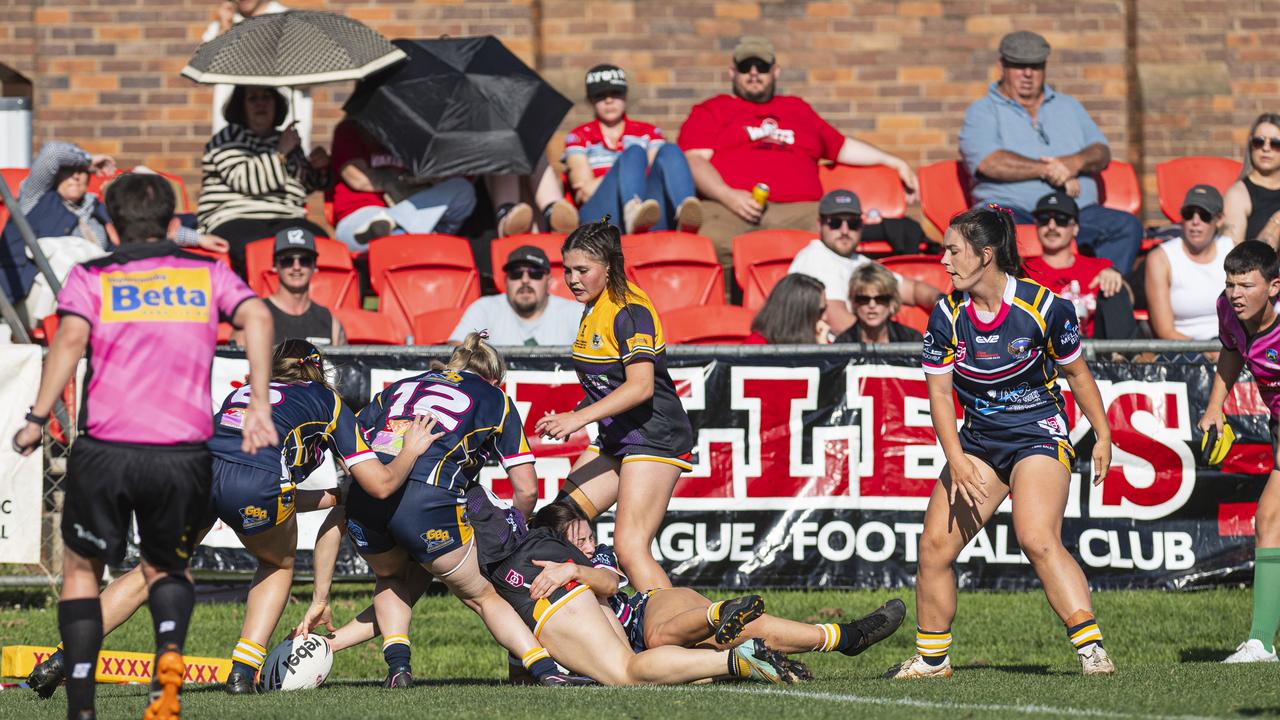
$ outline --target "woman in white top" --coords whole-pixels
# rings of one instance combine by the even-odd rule
[[[1234,245],[1231,238],[1218,235],[1223,216],[1223,199],[1219,191],[1208,185],[1196,185],[1188,191],[1181,210],[1182,220],[1182,236],[1163,243],[1149,254],[1146,263],[1146,287],[1151,328],[1157,339],[1209,340],[1218,337],[1216,301],[1225,286],[1224,258]]]

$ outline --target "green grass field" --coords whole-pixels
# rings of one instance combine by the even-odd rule
[[[382,718],[561,717],[569,710],[608,718],[714,718],[786,720],[862,715],[880,718],[1076,717],[1109,718],[1280,716],[1280,667],[1272,665],[1223,666],[1217,663],[1247,632],[1251,596],[1247,590],[1216,590],[1195,593],[1109,592],[1095,594],[1096,609],[1119,674],[1109,678],[1083,678],[1063,630],[1039,593],[962,593],[953,649],[956,677],[949,681],[888,682],[877,678],[885,668],[913,652],[913,613],[895,636],[858,658],[812,654],[803,656],[818,679],[802,685],[780,687],[738,683],[676,688],[520,688],[505,686],[505,654],[488,637],[478,619],[450,597],[432,596],[418,604],[413,627],[415,688],[393,693],[379,688],[384,669],[378,644],[371,643],[337,654],[329,682],[319,690],[241,698],[226,697],[217,686],[189,686],[184,696],[186,718]],[[911,604],[910,592],[788,592],[765,593],[771,613],[802,620],[825,621],[836,608],[847,617],[864,613],[895,594]],[[56,608],[46,593],[0,593],[0,644],[53,644],[56,640]],[[228,656],[238,635],[241,603],[200,603],[186,649],[193,655]],[[0,691],[0,718],[63,718],[65,693],[43,702],[25,689]],[[144,686],[98,686],[99,718],[139,717],[146,701]],[[107,648],[145,651],[151,647],[151,621],[145,609],[105,642]],[[369,586],[342,586],[335,595],[335,618],[349,619],[368,599]],[[305,604],[291,603],[280,626],[289,627],[300,618]]]

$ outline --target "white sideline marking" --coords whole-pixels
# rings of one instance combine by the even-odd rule
[[[780,690],[761,688],[748,688],[736,689],[724,688],[726,692],[784,697],[799,697],[817,700],[885,706],[904,706],[936,710],[960,710],[1015,713],[1030,715],[1048,715],[1139,720],[1210,720],[1205,716],[1181,715],[1176,716],[1118,712],[1095,709],[1038,705],[1011,705],[929,701],[906,698],[894,698],[808,691]]]

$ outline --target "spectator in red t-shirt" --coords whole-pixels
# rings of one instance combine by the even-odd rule
[[[1080,228],[1078,221],[1079,210],[1074,200],[1065,192],[1057,191],[1044,196],[1038,201],[1032,214],[1036,223],[1038,239],[1043,249],[1042,256],[1025,259],[1022,266],[1027,277],[1043,285],[1075,306],[1084,337],[1122,339],[1136,337],[1136,328],[1131,293],[1122,277],[1109,260],[1081,255],[1076,251],[1075,240]]]
[[[674,229],[696,233],[702,224],[702,211],[688,163],[678,147],[667,144],[659,127],[629,118],[626,113],[627,80],[623,68],[602,63],[590,69],[585,77],[586,93],[595,110],[595,119],[570,131],[566,137],[563,160],[581,217],[593,222],[607,215],[626,233]]]
[[[727,267],[731,261],[731,238],[759,228],[810,228],[823,192],[817,171],[820,159],[851,165],[885,165],[897,170],[910,202],[916,198],[917,178],[910,166],[902,159],[843,134],[820,117],[809,104],[796,96],[774,95],[779,69],[772,43],[763,37],[744,36],[733,51],[731,70],[733,95],[719,95],[695,106],[681,128],[679,142],[688,159],[699,195],[705,199],[702,233],[714,240],[721,263]],[[919,224],[906,218],[869,226],[862,237],[869,240],[887,239],[896,246],[916,247],[925,239]],[[760,182],[769,187],[767,204],[758,204],[751,191]]]
[[[456,233],[475,207],[475,190],[469,179],[457,177],[430,184],[412,184],[403,178],[405,168],[400,160],[384,148],[352,119],[346,117],[334,130],[331,165],[338,173],[329,195],[332,202],[336,237],[354,251],[363,251],[370,240],[387,235],[411,233]]]

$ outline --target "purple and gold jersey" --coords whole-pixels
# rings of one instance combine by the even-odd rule
[[[1225,349],[1235,351],[1242,356],[1248,369],[1254,377],[1257,388],[1270,413],[1272,420],[1280,420],[1280,322],[1274,322],[1254,336],[1249,335],[1233,310],[1224,293],[1217,301],[1220,340]]]
[[[601,420],[597,442],[605,453],[614,455],[648,451],[658,455],[678,456],[690,452],[693,446],[692,425],[678,397],[665,361],[665,340],[658,314],[646,294],[638,286],[628,283],[629,295],[627,304],[617,305],[606,290],[585,309],[573,348],[574,367],[589,402],[598,402],[626,382],[626,366],[638,361],[654,362],[654,391],[651,399],[619,415]]]
[[[434,485],[457,494],[459,499],[489,459],[496,459],[506,469],[534,461],[519,414],[512,400],[500,389],[473,372],[443,370],[428,372],[398,381],[379,393],[357,418],[372,449],[387,463],[400,453],[405,429],[415,416],[433,415],[439,420],[435,432],[445,432],[416,462],[409,475],[409,480]]]
[[[342,456],[348,468],[364,461],[377,459],[365,441],[353,414],[342,402],[337,393],[324,385],[310,382],[284,383],[271,382],[269,393],[273,422],[281,442],[280,446],[263,448],[251,455],[241,451],[243,418],[250,399],[251,388],[246,384],[228,395],[214,419],[215,429],[208,446],[215,458],[281,473],[300,483],[319,466],[328,448]]]
[[[930,374],[953,373],[953,385],[965,413],[966,425],[989,431],[1045,422],[1066,425],[1065,406],[1058,386],[1057,366],[1072,362],[1081,355],[1080,328],[1073,306],[1036,282],[1009,277],[999,312],[988,323],[980,320],[967,292],[956,291],[942,298],[932,311],[924,338],[922,356],[923,371]],[[1065,435],[1067,428],[1052,428]]]

